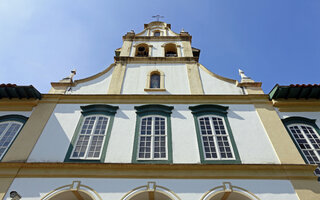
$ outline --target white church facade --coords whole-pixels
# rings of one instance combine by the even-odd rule
[[[141,33],[128,32],[123,38],[123,46],[115,51],[115,62],[103,71],[85,79],[74,80],[75,71],[68,77],[58,82],[52,82],[52,88],[48,94],[39,94],[35,88],[10,85],[0,85],[0,193],[1,199],[50,200],[225,200],[310,200],[320,199],[320,185],[314,172],[320,162],[320,115],[319,86],[299,87],[299,91],[287,94],[280,86],[274,88],[269,95],[264,93],[261,88],[261,82],[256,82],[240,71],[240,81],[222,77],[210,71],[199,63],[200,50],[191,46],[192,36],[187,32],[174,33],[171,29],[171,25],[163,22],[156,21],[144,25],[144,29]]]

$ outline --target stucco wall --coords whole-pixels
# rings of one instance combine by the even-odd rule
[[[11,115],[21,115],[26,117],[30,117],[30,116],[32,112],[33,111],[0,111],[0,116]]]
[[[229,105],[228,118],[239,153],[242,163],[248,164],[257,163],[280,163],[252,105]],[[61,162],[65,159],[66,153],[81,115],[80,104],[58,104],[55,109],[38,141],[29,157],[28,162]],[[172,133],[173,163],[200,163],[200,159],[194,121],[191,111],[188,109],[189,105],[172,105],[174,109],[171,117]],[[116,114],[109,141],[105,162],[110,163],[131,163],[136,122],[136,114],[134,108],[135,105],[125,105],[121,104],[119,109]]]
[[[122,88],[122,94],[190,94],[189,84],[186,65],[182,64],[128,64],[127,67]],[[147,92],[143,90],[146,88],[147,82],[147,76],[149,72],[156,69],[161,70],[164,74],[165,83],[164,84],[166,91],[162,92]]]
[[[242,90],[233,83],[230,83],[226,81],[221,80],[211,75],[207,72],[205,71],[201,68],[199,68],[199,71],[203,87],[204,93],[207,94],[243,94]]]
[[[304,117],[310,119],[316,119],[316,123],[319,128],[320,126],[320,112],[279,112],[278,108],[277,111],[281,119],[284,119],[288,117]]]
[[[173,192],[183,200],[200,200],[203,195],[212,188],[223,185],[223,182],[230,182],[232,186],[237,186],[247,190],[251,193],[255,194],[260,200],[299,200],[290,182],[286,180],[248,180],[244,179],[240,180],[216,179],[203,180],[199,179],[126,179],[102,178],[99,179],[89,178],[16,178],[10,187],[8,191],[16,191],[21,195],[23,200],[37,200],[43,197],[48,193],[59,187],[70,184],[74,181],[81,181],[81,184],[88,186],[98,193],[101,198],[104,199],[120,200],[128,192],[137,187],[145,185],[151,181],[156,183],[156,185],[162,186],[167,188]],[[4,199],[10,200],[8,193]]]
[[[107,94],[107,93],[111,79],[113,70],[115,68],[113,68],[108,71],[108,72],[97,78],[86,82],[77,84],[75,87],[70,87],[72,88],[65,93],[69,94]]]

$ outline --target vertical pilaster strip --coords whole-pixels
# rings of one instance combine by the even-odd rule
[[[266,132],[272,144],[281,164],[305,164],[305,163],[297,149],[286,130],[283,124],[275,110],[271,104],[254,104],[256,110],[258,114]]]
[[[3,158],[1,162],[26,162],[43,130],[53,111],[57,103],[43,103],[39,102],[39,103],[34,109],[31,115],[13,143],[8,151]]]
[[[116,63],[115,68],[113,71],[111,80],[108,91],[108,94],[121,94],[122,85],[124,80],[124,76],[126,68],[126,64],[118,63]]]
[[[123,43],[121,50],[120,56],[127,57],[131,56],[130,55],[130,52],[132,45],[133,42],[131,41],[125,40]]]
[[[182,57],[181,54],[181,45],[177,45],[177,55],[178,57]]]
[[[182,41],[182,45],[183,49],[184,57],[193,57],[193,55],[190,41]]]
[[[202,84],[200,77],[198,66],[196,63],[194,64],[186,64],[187,66],[187,70],[189,82],[190,92],[192,94],[204,94]]]
[[[320,199],[320,184],[315,180],[291,180],[291,182],[300,200],[313,200]]]
[[[0,178],[0,199],[3,200],[5,196],[8,191],[8,190],[14,179],[15,178]]]

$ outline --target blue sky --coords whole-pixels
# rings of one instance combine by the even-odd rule
[[[201,49],[200,62],[215,73],[230,78],[239,80],[238,69],[240,68],[254,80],[263,82],[262,89],[268,93],[276,83],[283,85],[294,83],[305,84],[320,84],[320,0],[227,0],[189,1],[157,0],[137,1],[74,0],[70,1],[62,0],[0,0],[0,83],[15,83],[19,85],[34,85],[41,93],[47,93],[51,87],[50,82],[58,81],[70,74],[70,70],[74,68],[78,71],[74,79],[81,79],[95,74],[103,70],[113,62],[114,50],[122,46],[122,36],[132,29],[136,32],[143,30],[143,24],[154,20],[150,17],[157,14],[165,16],[164,21],[171,24],[174,31],[179,32],[183,28],[193,36],[192,46]]]

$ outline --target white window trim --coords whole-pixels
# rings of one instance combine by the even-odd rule
[[[21,125],[19,129],[18,129],[14,135],[14,136],[10,142],[9,143],[2,155],[0,155],[0,160],[1,160],[8,150],[11,145],[15,139],[17,135],[20,131],[23,126],[23,123],[22,122],[14,121],[8,120],[10,121],[4,121],[0,122],[0,124],[9,123],[3,132],[4,133],[0,135],[0,141],[8,130],[10,126],[11,128],[11,125],[15,123],[15,124],[19,124]]]
[[[318,150],[314,148],[314,147],[305,133],[302,129],[301,126],[304,126],[309,127],[313,130],[316,135],[317,135],[318,139],[320,139],[320,137],[315,129],[311,125],[300,123],[294,123],[296,124],[291,124],[287,126],[289,130],[290,134],[291,134],[295,141],[298,145],[298,146],[308,163],[309,165],[310,163],[310,161],[308,160],[306,155],[304,154],[303,149],[300,148],[299,143],[294,136],[290,129],[290,127],[297,126],[298,126],[298,127],[300,131],[302,135],[303,133],[304,138],[307,142],[311,148],[311,149],[308,150],[312,150],[314,152],[318,159],[320,161],[320,156],[317,151]],[[316,164],[320,164],[320,162],[319,163]]]
[[[141,117],[139,128],[139,133],[138,147],[137,156],[137,160],[168,160],[168,141],[167,124],[167,118],[163,116],[159,115],[149,115]],[[166,145],[165,147],[166,157],[164,158],[154,158],[154,136],[155,138],[154,129],[155,117],[159,117],[165,119],[165,135],[161,135],[161,136],[165,136]],[[152,117],[151,132],[151,147],[150,145],[151,151],[150,153],[151,157],[149,158],[139,158],[140,148],[141,131],[142,121],[145,118],[150,118],[148,117]]]
[[[199,132],[202,144],[201,143],[204,159],[207,160],[236,160],[236,159],[233,147],[231,142],[229,133],[225,122],[224,117],[223,117],[216,115],[203,115],[198,117]],[[212,135],[214,138],[215,147],[217,154],[217,158],[206,158],[206,154],[203,140],[201,131],[200,118],[205,118],[203,117],[208,117],[209,119],[210,126],[213,134]],[[217,136],[215,132],[214,126],[212,121],[212,117],[218,118],[222,120],[224,128],[226,132],[226,135],[223,136],[227,136],[230,147],[232,154],[233,157],[231,158],[221,158],[221,155],[220,150],[218,145]]]
[[[102,153],[104,145],[106,138],[108,129],[110,122],[110,117],[105,115],[89,115],[84,117],[80,127],[81,127],[80,129],[76,140],[71,154],[70,159],[85,160],[100,160],[103,152]],[[87,156],[89,151],[89,147],[91,143],[92,139],[94,135],[93,133],[94,133],[96,128],[96,124],[98,120],[99,117],[104,117],[108,119],[108,120],[106,128],[104,135],[104,139],[103,139],[100,153],[99,157],[95,158],[88,158]],[[96,117],[96,119],[93,125],[93,128],[91,133],[90,136],[86,150],[85,155],[82,157],[74,157],[72,156],[76,148],[76,145],[78,141],[80,136],[81,136],[81,131],[86,118],[88,118],[89,117]]]

